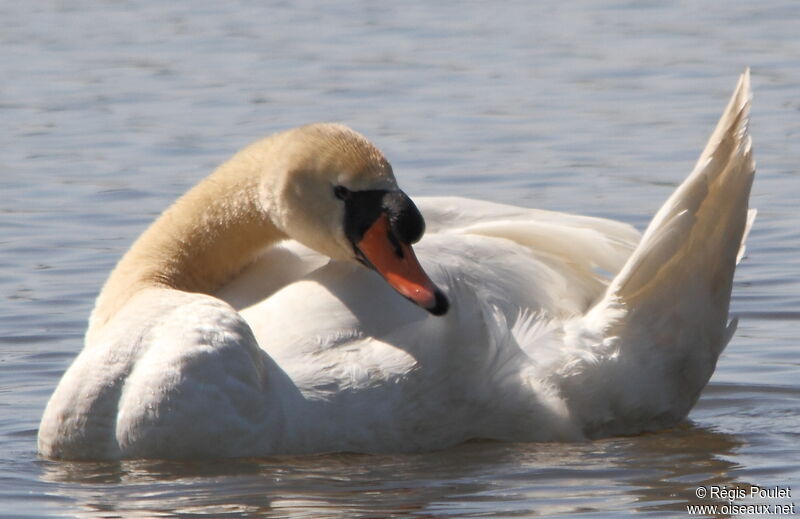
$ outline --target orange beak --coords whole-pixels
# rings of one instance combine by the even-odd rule
[[[447,298],[430,279],[419,263],[411,246],[390,238],[390,227],[387,215],[381,214],[378,218],[364,234],[357,247],[380,275],[399,293],[414,303],[435,315],[442,315],[447,312],[449,305]]]

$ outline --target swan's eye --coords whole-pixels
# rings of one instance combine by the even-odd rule
[[[339,185],[333,187],[334,194],[338,199],[345,200],[349,199],[352,193],[350,190],[343,186]]]

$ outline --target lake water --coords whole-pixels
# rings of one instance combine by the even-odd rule
[[[751,501],[800,507],[800,141],[800,3],[789,1],[504,2],[258,2],[62,1],[0,2],[0,515],[4,517],[521,517],[556,514],[608,517],[631,514],[688,517],[686,505],[727,501],[695,497],[696,487],[749,485],[790,487],[797,496]],[[117,259],[156,214],[238,148],[270,132],[318,120],[342,121],[369,136],[391,159],[401,184],[412,196],[453,194],[620,219],[641,228],[691,167],[745,65],[751,65],[755,95],[752,129],[759,171],[751,201],[760,211],[734,289],[732,312],[740,317],[739,330],[721,358],[714,376],[685,425],[661,433],[576,444],[512,444],[476,442],[436,453],[386,456],[347,455],[198,462],[57,463],[36,457],[36,432],[45,401],[80,348],[87,317],[100,286]]]

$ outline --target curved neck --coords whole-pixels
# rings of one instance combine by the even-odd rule
[[[101,326],[109,321],[135,293],[148,288],[168,288],[188,292],[212,293],[250,263],[261,249],[287,237],[272,223],[258,201],[258,187],[252,170],[257,166],[240,153],[174,203],[140,236],[116,266],[99,295],[90,322],[90,328]]]

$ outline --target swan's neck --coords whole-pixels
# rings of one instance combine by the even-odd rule
[[[274,225],[259,203],[255,169],[256,164],[240,153],[174,203],[142,234],[120,261],[108,279],[97,301],[90,323],[90,328],[97,328],[108,322],[133,295],[147,288],[167,288],[189,292],[212,293],[251,262],[259,250],[286,237]]]

